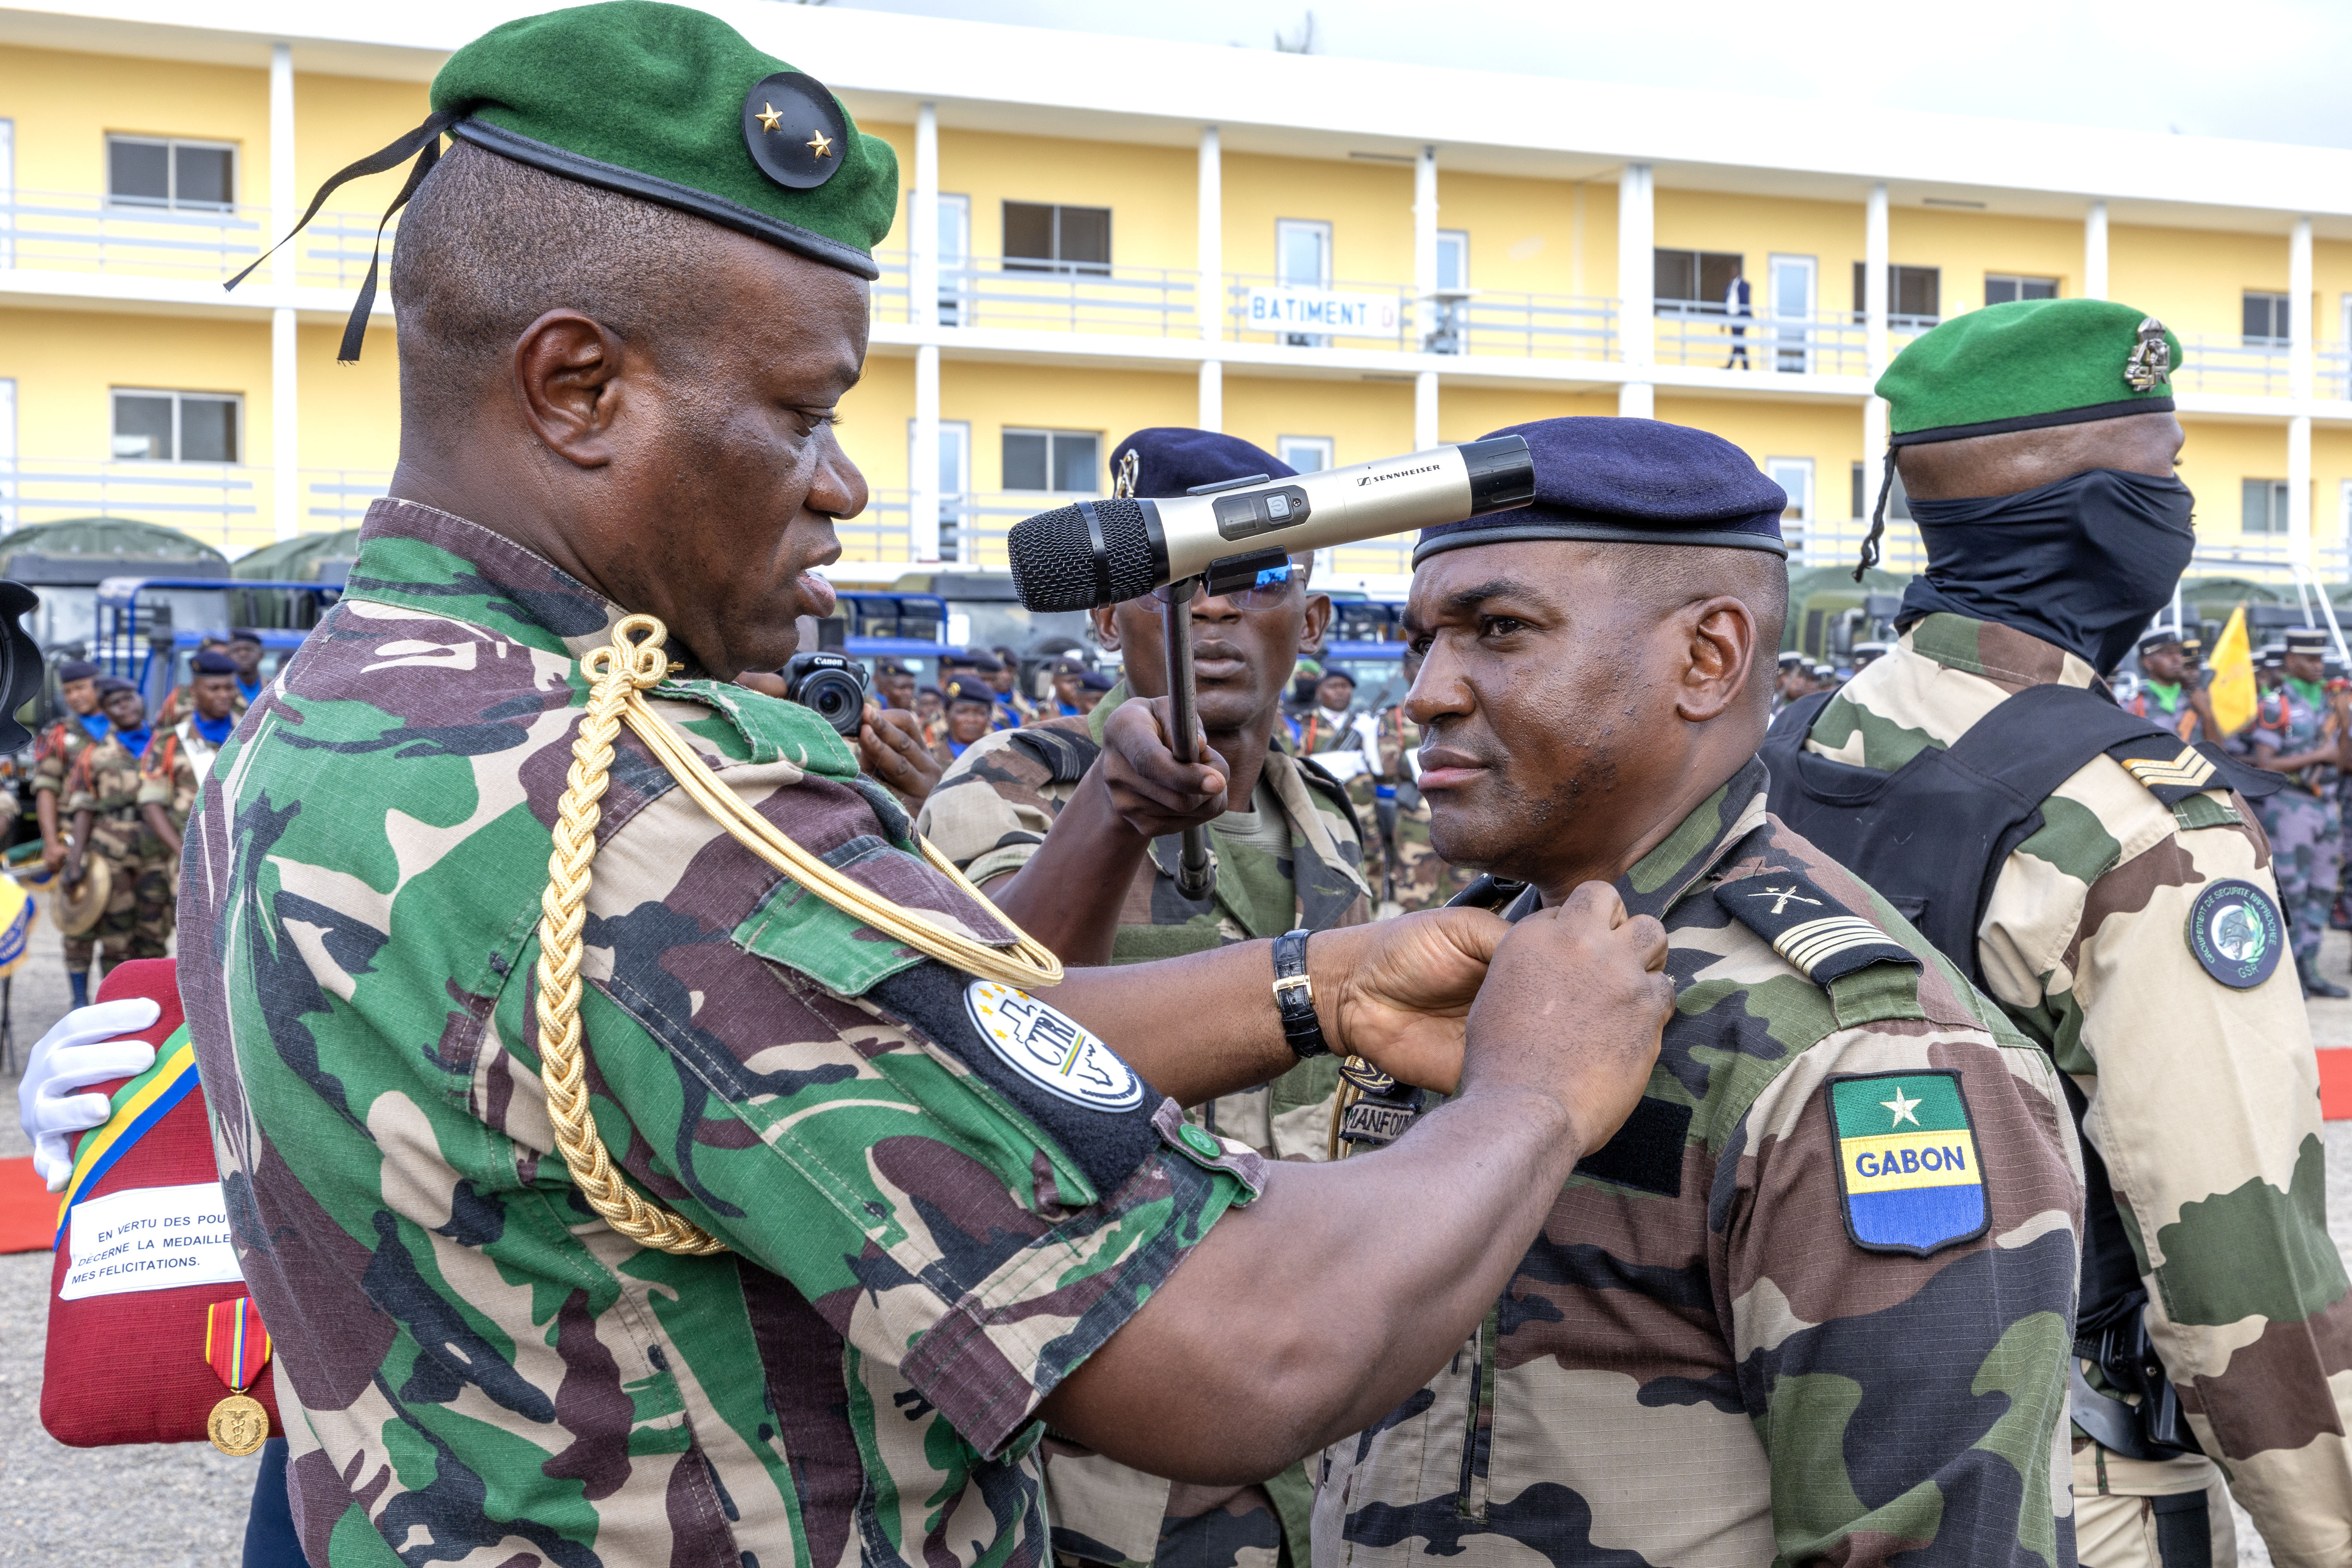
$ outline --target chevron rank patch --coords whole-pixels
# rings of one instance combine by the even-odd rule
[[[2194,747],[2166,734],[2150,734],[2122,742],[2106,752],[2168,808],[2192,795],[2228,785],[2216,764]]]
[[[1824,1089],[1837,1152],[1841,1194],[1849,1237],[1863,1249],[1923,1256],[1984,1234],[1989,1225],[1989,1209],[1972,1126],[1958,1075],[1948,1070],[1923,1070],[1831,1078]]]
[[[1774,869],[1721,883],[1715,889],[1716,898],[1730,914],[1770,942],[1777,953],[1824,988],[1833,981],[1875,963],[1894,963],[1920,967],[1921,960],[1868,921],[1857,916],[1805,877],[1794,871]]]

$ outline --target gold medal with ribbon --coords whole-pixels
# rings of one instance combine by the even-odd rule
[[[205,1352],[208,1363],[231,1392],[212,1409],[207,1421],[208,1438],[218,1450],[234,1458],[257,1452],[268,1436],[271,1422],[268,1408],[247,1392],[269,1361],[272,1342],[251,1299],[241,1297],[212,1303],[207,1308]]]

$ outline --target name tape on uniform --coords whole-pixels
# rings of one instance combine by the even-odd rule
[[[58,1295],[67,1300],[193,1285],[241,1281],[220,1183],[211,1182],[169,1186],[128,1189],[79,1203],[72,1209],[68,1231],[68,1266]]]

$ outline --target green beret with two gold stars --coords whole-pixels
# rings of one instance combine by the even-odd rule
[[[846,110],[822,82],[757,48],[726,23],[702,11],[648,0],[607,0],[502,24],[454,53],[433,80],[431,108],[454,117],[450,135],[559,175],[677,208],[865,278],[879,276],[871,252],[892,226],[898,203],[898,163],[889,143],[859,132]]]
[[[1948,320],[1906,347],[1881,376],[1874,390],[1890,404],[1891,445],[1899,447],[2173,410],[2171,377],[2181,363],[2180,341],[2153,317],[2126,304],[2074,299],[2017,301],[1991,306]]]

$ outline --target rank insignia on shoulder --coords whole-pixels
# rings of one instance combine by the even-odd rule
[[[2186,929],[2191,952],[2210,977],[2233,989],[2249,989],[2263,984],[2274,971],[2286,943],[2284,920],[2274,900],[2258,886],[2240,879],[2224,879],[2203,888],[2193,903]]]
[[[2107,753],[2167,807],[2188,796],[2228,784],[2215,763],[2194,747],[2167,736],[2153,734],[2128,740],[2108,749]]]
[[[1714,895],[1727,911],[1766,940],[1781,957],[1824,988],[1835,980],[1875,963],[1895,963],[1921,968],[1923,961],[1872,923],[1857,916],[1803,875],[1787,869],[1769,869],[1717,885]]]
[[[1824,1090],[1837,1156],[1842,1203],[1850,1238],[1863,1249],[1922,1257],[1984,1234],[1989,1226],[1989,1210],[1973,1130],[1958,1074],[1948,1069],[1832,1077]]]

